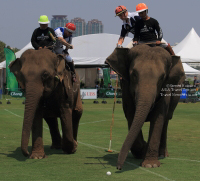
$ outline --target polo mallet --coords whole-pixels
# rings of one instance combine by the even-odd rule
[[[114,101],[112,115],[112,121],[110,127],[110,139],[109,146],[108,150],[104,150],[107,152],[108,152],[112,153],[113,151],[111,149],[112,135],[112,128],[114,124],[114,113],[116,101],[116,96],[118,84],[118,74],[116,77],[116,85],[114,97]]]
[[[57,37],[54,37],[52,33],[49,31],[49,34],[51,38],[55,43],[57,40],[67,47],[69,48],[73,48],[71,47],[73,46],[65,41],[62,41],[58,39],[55,38]]]

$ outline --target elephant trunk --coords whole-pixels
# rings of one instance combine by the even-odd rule
[[[41,87],[43,87],[38,85],[37,85],[33,83],[28,83],[32,85],[31,86],[27,85],[26,88],[26,99],[24,117],[22,132],[21,147],[22,152],[24,156],[29,156],[28,147],[29,140],[30,136],[30,132],[33,124],[33,122],[37,108],[38,108],[39,102],[41,98],[43,91]]]
[[[137,96],[138,98],[136,104],[136,109],[134,118],[128,134],[120,151],[118,158],[117,169],[121,170],[125,160],[127,156],[129,151],[137,137],[147,117],[154,102],[155,101],[156,93],[156,89],[154,89],[155,91],[149,92],[148,91],[148,95],[141,95],[140,91]],[[149,96],[150,95],[152,96]]]

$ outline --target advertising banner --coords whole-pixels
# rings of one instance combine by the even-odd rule
[[[81,95],[81,99],[97,99],[97,89],[80,89]]]
[[[104,83],[105,86],[108,87],[108,83],[110,83],[110,68],[103,68],[103,71]]]
[[[24,95],[24,93],[20,91],[10,91],[10,96],[15,97],[23,97]]]
[[[16,78],[12,72],[10,72],[10,70],[8,66],[9,66],[10,62],[16,59],[15,54],[12,50],[8,48],[4,48],[4,51],[6,59],[6,87],[8,90],[9,91],[16,91],[14,90],[18,89],[18,83],[16,79]]]

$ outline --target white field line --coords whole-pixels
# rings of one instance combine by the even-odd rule
[[[141,167],[135,164],[131,163],[127,161],[125,161],[125,163],[131,165],[144,171],[157,176],[169,181],[175,181],[173,180],[172,180],[164,176],[151,171],[146,169],[146,168]],[[92,147],[93,148],[104,149],[104,150],[108,148],[105,148],[89,144],[83,143],[79,141],[77,142],[91,148]],[[117,158],[111,155],[107,155],[112,158],[117,159]],[[112,148],[112,151],[116,152],[120,152],[119,151],[113,150]]]
[[[12,112],[6,109],[3,109],[13,115],[15,115],[17,117],[24,118],[22,116],[15,114]]]
[[[200,161],[196,160],[185,159],[175,158],[168,158],[168,157],[165,159],[171,159],[175,160],[184,161],[196,162],[200,163]],[[84,143],[79,141],[77,142],[86,146],[91,147],[102,149],[104,150],[108,148],[105,148],[97,146],[90,144]],[[141,169],[150,173],[157,175],[158,175],[160,174],[157,174],[148,170],[144,169],[146,168],[140,167],[138,166],[129,162],[125,161],[126,163],[131,165],[136,166]],[[4,110],[17,117],[23,118],[23,117],[12,112],[6,109],[4,109]],[[107,120],[100,120],[102,121],[88,122],[89,123],[95,123],[105,121]],[[161,176],[163,175],[159,175],[167,180],[171,180],[166,177]],[[43,126],[44,129],[49,130],[49,129],[50,128],[46,127]],[[113,150],[113,151],[118,152],[120,151]],[[86,123],[81,123],[84,124],[88,124]]]

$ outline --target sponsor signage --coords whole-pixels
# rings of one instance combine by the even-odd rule
[[[106,97],[114,98],[115,92],[114,90],[107,90],[106,93]],[[117,92],[116,95],[117,97]]]
[[[10,94],[11,97],[23,97],[23,93],[19,91],[11,91]]]
[[[97,89],[80,89],[81,95],[81,99],[97,99]]]

